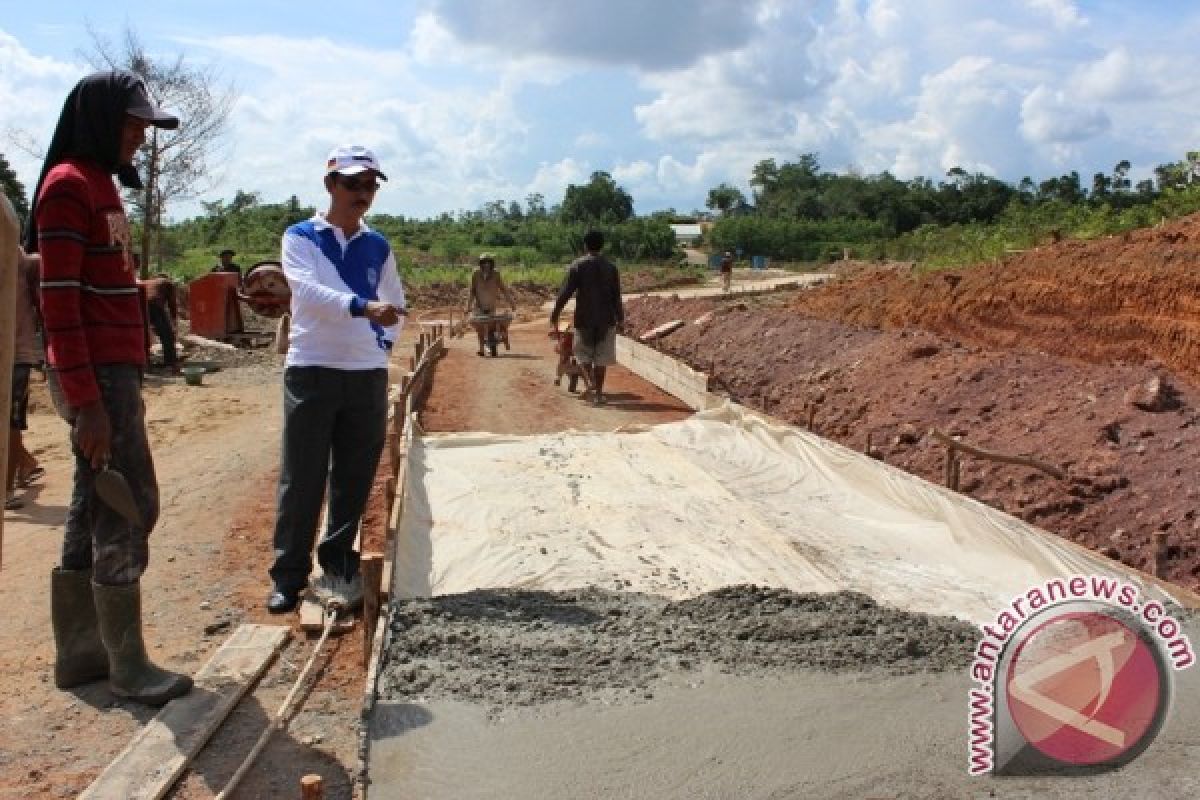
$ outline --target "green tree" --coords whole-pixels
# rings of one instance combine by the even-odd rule
[[[21,222],[24,223],[28,216],[29,206],[25,188],[4,156],[0,154],[0,188],[11,203]]]
[[[525,213],[526,217],[535,219],[544,218],[547,214],[544,196],[540,193],[534,192],[527,195],[525,199]]]
[[[631,196],[615,182],[609,173],[598,171],[593,173],[588,184],[581,186],[572,184],[567,187],[561,207],[560,214],[563,221],[570,223],[581,223],[587,225],[621,223],[633,216],[633,201]]]
[[[706,207],[713,210],[718,210],[724,217],[732,211],[744,207],[746,203],[744,194],[738,189],[726,183],[721,183],[720,185],[709,190],[706,203]]]

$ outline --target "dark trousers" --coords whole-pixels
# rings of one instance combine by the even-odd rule
[[[63,570],[93,570],[93,581],[106,585],[126,585],[139,581],[148,563],[148,537],[159,516],[159,491],[144,422],[144,406],[141,395],[141,369],[133,365],[101,365],[93,368],[112,431],[111,451],[109,466],[124,476],[141,514],[143,526],[133,525],[98,498],[94,488],[96,472],[77,447],[72,426],[72,447],[75,459],[74,483],[66,520],[61,563]]]
[[[326,529],[317,547],[317,559],[326,573],[345,578],[353,577],[358,571],[359,557],[353,546],[382,451],[386,431],[387,401],[387,371],[383,369],[354,371],[319,367],[288,367],[284,373],[284,429],[274,542],[275,559],[269,573],[277,589],[294,592],[306,587],[312,567],[312,552],[327,483],[329,504]]]
[[[149,321],[162,345],[164,365],[169,366],[175,366],[177,362],[177,356],[175,334],[168,311],[161,302],[151,301],[147,305]]]

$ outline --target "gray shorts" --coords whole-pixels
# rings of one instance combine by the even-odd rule
[[[576,359],[580,364],[588,364],[604,367],[616,364],[616,326],[609,326],[605,331],[604,335],[590,345],[585,343],[586,331],[577,328],[574,335],[573,352]]]

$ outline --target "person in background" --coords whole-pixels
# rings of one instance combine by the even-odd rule
[[[74,485],[66,519],[61,562],[51,575],[51,616],[56,647],[54,681],[62,689],[106,678],[115,695],[158,706],[191,690],[192,678],[157,667],[148,659],[142,633],[142,576],[148,564],[148,539],[159,515],[159,492],[145,424],[141,385],[145,362],[144,325],[137,285],[128,221],[112,176],[128,189],[144,188],[132,161],[150,126],[177,129],[179,120],[155,107],[140,76],[120,70],[92,74],[82,79],[67,96],[33,195],[34,205],[25,238],[25,251],[41,253],[41,302],[52,396],[71,426],[70,440],[75,459]],[[99,474],[111,470],[123,476],[137,513],[126,517],[106,504],[95,490]]]
[[[219,259],[219,263],[212,268],[211,272],[219,272],[236,273],[238,276],[238,285],[241,286],[242,282],[242,271],[240,265],[234,262],[233,258],[236,254],[234,250],[230,249],[223,249],[218,255]]]
[[[722,256],[720,263],[720,272],[723,292],[731,292],[731,287],[734,259],[731,251],[725,251]]]
[[[558,331],[558,318],[569,299],[576,295],[574,322],[574,354],[584,373],[593,404],[600,405],[604,403],[603,387],[606,375],[606,368],[616,362],[616,329],[625,322],[618,269],[601,254],[604,244],[603,234],[598,231],[590,231],[584,235],[584,245],[587,253],[569,265],[564,283],[557,297],[550,319],[552,331]]]
[[[495,267],[495,258],[490,252],[479,255],[478,266],[471,276],[468,299],[464,315],[469,318],[473,308],[478,308],[480,315],[490,316],[495,313],[502,295],[507,301],[512,311],[516,312],[516,304],[512,293],[503,280]],[[478,355],[483,357],[490,326],[485,324],[474,325],[478,339]]]
[[[314,587],[318,599],[351,612],[363,603],[363,585],[354,544],[384,443],[388,405],[388,360],[406,311],[404,291],[389,242],[362,221],[385,177],[373,152],[362,146],[335,147],[326,160],[324,184],[331,200],[327,211],[288,228],[282,239],[282,265],[291,293],[291,322],[283,382],[283,438],[274,539],[274,561],[269,571],[273,584],[266,606],[271,614],[294,610],[312,569],[312,551],[326,490],[329,494],[326,529],[316,549],[323,573]]]
[[[37,336],[39,324],[37,287],[39,278],[40,259],[38,255],[28,256],[22,250],[19,254],[16,286],[14,354],[8,459],[7,465],[5,510],[21,509],[23,501],[14,494],[18,487],[25,487],[43,475],[45,471],[24,445],[23,433],[27,428],[27,417],[29,386],[32,370],[43,363],[42,350]]]
[[[167,273],[159,273],[153,278],[139,282],[145,292],[148,319],[163,348],[163,366],[173,372],[178,370],[178,358],[176,344],[176,324],[178,317],[178,303],[175,284]]]

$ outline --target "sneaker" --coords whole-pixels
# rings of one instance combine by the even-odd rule
[[[14,494],[7,494],[4,508],[7,510],[16,510],[22,508],[25,502]]]
[[[325,574],[318,577],[313,586],[314,593],[319,601],[323,604],[335,604],[339,606],[345,611],[350,612],[358,610],[362,606],[364,593],[361,573],[356,573],[354,577],[348,580],[335,575]]]

